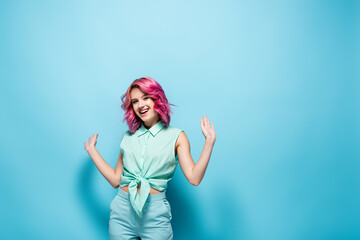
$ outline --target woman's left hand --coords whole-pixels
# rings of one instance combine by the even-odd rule
[[[215,142],[216,138],[216,136],[214,128],[214,124],[213,123],[211,127],[210,124],[209,120],[205,114],[204,117],[204,121],[201,117],[200,119],[202,132],[205,137],[207,141],[208,140]]]

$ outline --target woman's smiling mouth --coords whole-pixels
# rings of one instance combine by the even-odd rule
[[[145,108],[147,109],[144,109],[139,112],[141,116],[143,116],[148,112],[149,108]]]

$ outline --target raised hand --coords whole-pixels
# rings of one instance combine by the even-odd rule
[[[214,124],[213,123],[211,127],[210,124],[209,120],[205,114],[204,116],[204,121],[201,117],[200,119],[202,132],[206,140],[214,141],[216,140],[216,136],[214,128]]]
[[[85,142],[84,141],[84,146],[87,151],[91,148],[94,147],[95,147],[95,146],[97,142],[98,133],[94,134],[91,138],[90,136],[87,143]]]

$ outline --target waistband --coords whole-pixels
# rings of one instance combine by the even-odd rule
[[[166,199],[166,193],[164,192],[160,192],[162,193],[150,194],[148,196],[146,202],[151,202],[158,201],[164,199]],[[119,187],[118,193],[117,194],[118,196],[126,199],[130,201],[130,198],[129,193],[126,192]]]

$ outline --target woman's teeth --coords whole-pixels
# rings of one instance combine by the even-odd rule
[[[147,112],[149,110],[147,109],[139,112],[142,114],[143,114]]]

